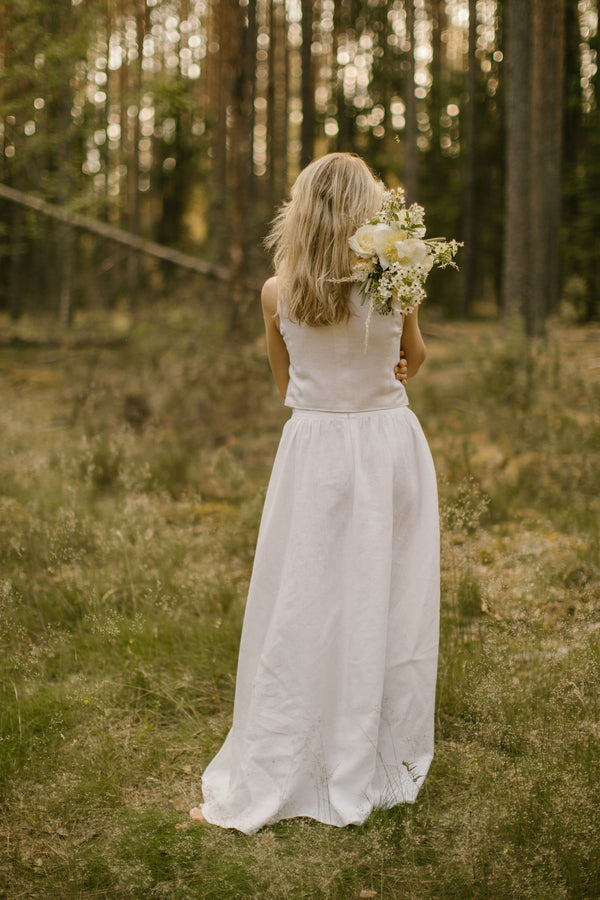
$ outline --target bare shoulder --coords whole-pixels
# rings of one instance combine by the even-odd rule
[[[278,286],[278,281],[277,276],[272,276],[263,285],[261,293],[261,301],[264,314],[272,317],[276,316],[277,312]]]

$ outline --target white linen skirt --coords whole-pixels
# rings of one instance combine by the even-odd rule
[[[264,505],[241,638],[232,727],[224,743],[203,774],[204,817],[211,823],[249,833],[287,817],[305,816],[338,826],[363,823],[373,809],[414,801],[433,757],[434,708],[439,626],[439,535],[436,478],[430,451],[417,418],[407,406],[389,409],[346,413],[295,410],[283,430]]]

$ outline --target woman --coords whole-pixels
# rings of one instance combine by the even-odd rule
[[[415,374],[426,356],[416,311],[406,316],[372,316],[365,348],[366,310],[350,281],[349,236],[382,205],[383,187],[363,161],[352,154],[333,153],[312,162],[297,178],[290,196],[274,222],[269,242],[273,249],[276,275],[265,283],[262,296],[269,359],[275,381],[293,415],[285,425],[265,501],[243,627],[231,732],[203,775],[204,804],[191,810],[192,818],[249,833],[281,819],[304,815],[335,826],[363,823],[373,809],[414,801],[432,758],[439,605],[439,545],[436,482],[431,455],[417,419],[409,409],[403,378],[393,377],[400,346],[406,357],[408,377]]]

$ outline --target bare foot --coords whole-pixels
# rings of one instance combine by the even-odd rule
[[[198,822],[203,823],[208,823],[204,816],[202,810],[202,806],[198,806],[191,809],[189,814],[192,819]]]

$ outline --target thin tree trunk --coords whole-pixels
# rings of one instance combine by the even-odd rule
[[[119,69],[119,98],[120,136],[117,165],[119,172],[126,172],[127,168],[128,124],[127,110],[129,91],[129,74],[127,62],[127,48],[124,34],[121,28],[120,38],[121,42],[122,59]],[[123,198],[119,205],[118,214],[118,223],[121,227],[128,228],[127,184],[126,175],[123,174],[120,189]]]
[[[71,130],[71,93],[68,83],[64,83],[57,94],[55,127],[62,138],[58,145],[56,162],[57,170],[57,198],[62,205],[68,206],[73,192],[72,161],[73,140]],[[69,226],[64,225],[57,231],[57,246],[59,263],[58,270],[59,280],[57,293],[59,319],[64,328],[69,327],[72,321],[73,310],[73,233]],[[66,9],[60,10],[56,9],[53,19],[53,29],[56,35],[66,35],[72,33],[73,24],[70,10]]]
[[[407,54],[404,67],[406,75],[405,92],[405,119],[404,170],[404,185],[408,204],[416,201],[418,192],[418,174],[417,117],[415,87],[415,59],[414,55],[415,45],[414,33],[415,29],[415,15],[414,0],[406,0],[405,6],[407,39]]]
[[[275,0],[270,0],[269,9],[269,31],[268,64],[267,107],[267,162],[269,197],[269,205],[273,206],[275,202],[275,193],[276,143],[275,135],[277,126],[276,121],[276,55],[279,36],[277,32],[275,10]]]
[[[210,42],[218,46],[218,51],[213,54],[210,66],[211,72],[212,89],[209,95],[212,99],[211,119],[213,124],[211,146],[212,163],[211,167],[212,185],[210,233],[214,256],[221,262],[227,258],[226,243],[228,225],[226,209],[227,185],[227,107],[230,95],[227,50],[228,35],[230,23],[231,0],[212,0],[212,33]]]
[[[349,112],[344,92],[343,80],[339,78],[337,59],[339,51],[343,44],[342,37],[346,36],[351,24],[351,17],[350,0],[335,0],[334,15],[334,57],[332,69],[335,81],[334,92],[336,97],[338,128],[336,149],[341,152],[347,152],[352,150],[353,119]]]
[[[248,173],[252,166],[252,138],[250,106],[252,102],[254,70],[255,48],[249,53],[249,20],[246,20],[243,8],[237,5],[232,9],[231,26],[228,36],[230,57],[229,65],[232,79],[232,86],[230,98],[230,167],[232,206],[231,213],[231,226],[230,267],[233,276],[231,320],[232,328],[243,331],[249,298],[244,283],[244,275],[248,262]]]
[[[68,225],[63,225],[59,231],[59,240],[62,263],[59,303],[59,319],[60,323],[64,328],[68,328],[72,324],[73,312],[73,300],[72,296],[73,280],[73,266],[74,236],[73,231]]]
[[[475,139],[476,105],[476,72],[477,60],[475,55],[477,47],[477,8],[476,0],[469,0],[469,25],[467,83],[467,101],[464,112],[464,129],[463,220],[462,237],[465,245],[462,268],[461,315],[467,318],[474,298],[476,248],[475,215],[476,157]]]
[[[108,222],[110,205],[109,184],[109,180],[111,157],[108,135],[106,133],[106,138],[100,150],[102,165],[102,170],[105,176],[103,193],[99,208],[99,217]],[[105,111],[102,123],[103,130],[107,128],[112,102],[112,94],[113,82],[111,76],[111,71],[107,68],[107,81],[104,88],[106,96],[105,107]],[[105,26],[106,42],[110,43],[111,34],[113,25],[112,16],[112,3],[107,0],[104,20]]]
[[[22,312],[22,263],[20,254],[24,217],[22,210],[15,208],[0,209],[2,215],[1,220],[10,223],[5,235],[6,247],[6,255],[2,267],[2,276],[3,286],[6,292],[8,310],[12,319],[18,319]],[[11,32],[9,26],[14,10],[14,3],[9,0],[5,5],[0,3],[0,39],[2,43],[3,64],[5,71],[14,63],[14,51],[11,42]],[[14,171],[14,163],[3,151],[0,155],[0,172],[3,183],[18,185],[18,178],[11,177]],[[7,86],[5,79],[0,78],[0,99],[5,109],[10,98],[10,90]],[[2,119],[2,152],[9,141],[7,139],[8,129],[6,120]]]
[[[8,290],[9,298],[9,311],[11,319],[16,320],[20,317],[23,311],[22,305],[23,285],[23,270],[22,243],[24,236],[24,224],[25,218],[22,209],[14,208],[11,218],[11,242],[10,273]]]
[[[143,54],[143,46],[146,0],[136,0],[135,14],[136,22],[136,38],[138,57],[134,64],[133,87],[135,104],[138,109],[131,126],[131,141],[129,151],[128,174],[128,210],[129,228],[134,233],[139,234],[141,230],[140,199],[139,183],[140,173],[139,147],[140,135],[140,110],[142,95],[142,70],[141,65]],[[138,301],[140,276],[139,271],[139,256],[133,253],[129,255],[127,267],[129,304],[132,309],[136,308]]]
[[[301,139],[301,154],[300,163],[302,169],[312,160],[314,153],[314,80],[311,49],[312,43],[313,19],[313,5],[312,0],[301,0],[302,20],[301,78],[301,98],[302,114]]]
[[[256,0],[251,0],[248,7],[248,23],[246,31],[244,54],[245,60],[244,67],[247,79],[248,103],[247,115],[248,119],[249,155],[247,177],[247,193],[249,208],[253,208],[255,196],[255,178],[253,164],[253,149],[255,118],[256,76],[257,32]]]
[[[531,283],[530,302],[526,319],[528,334],[544,333],[546,316],[557,306],[559,297],[559,238],[561,211],[561,160],[562,136],[565,0],[532,0],[533,16],[532,20],[531,133],[530,163],[531,169]]]
[[[286,2],[282,3],[282,48],[283,52],[282,61],[282,80],[284,88],[282,94],[282,121],[281,125],[282,155],[281,180],[280,187],[282,199],[287,194],[288,188],[288,154],[289,120],[290,74],[290,55],[288,43],[288,20]]]
[[[267,98],[267,129],[268,151],[269,197],[271,207],[278,205],[286,193],[287,187],[288,77],[287,23],[285,5],[281,0],[271,0],[270,15],[269,72]]]
[[[442,41],[444,10],[443,0],[433,0],[430,12],[432,27],[432,61],[431,65],[432,81],[429,98],[431,110],[432,144],[432,157],[438,166],[441,154],[440,139],[440,120],[442,111],[441,107],[443,67],[442,62]]]
[[[529,287],[530,253],[529,247],[530,181],[529,167],[530,151],[530,35],[529,1],[524,5],[522,0],[508,0],[507,38],[506,47],[507,60],[506,103],[506,146],[505,219],[503,249],[503,308],[505,320],[510,320],[519,314],[524,314],[529,307]]]
[[[274,28],[272,35],[277,35],[273,56],[274,60],[274,79],[275,85],[274,100],[275,120],[272,138],[273,162],[273,187],[272,200],[274,205],[278,205],[286,194],[287,188],[287,144],[288,122],[288,79],[289,75],[288,62],[287,33],[287,20],[284,2],[278,2],[275,7]]]

